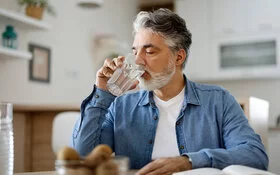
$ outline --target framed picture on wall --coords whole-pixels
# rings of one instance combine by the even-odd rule
[[[29,50],[32,54],[32,58],[29,63],[29,80],[34,81],[49,83],[50,81],[50,76],[51,52],[50,48],[49,48],[35,44],[31,44],[30,42],[29,46]]]

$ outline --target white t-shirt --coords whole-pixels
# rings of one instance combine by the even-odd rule
[[[154,159],[162,157],[171,157],[178,156],[180,155],[177,142],[176,131],[176,120],[179,115],[181,109],[183,104],[185,88],[183,88],[183,89],[178,95],[167,101],[164,101],[160,99],[154,94],[154,100],[159,110],[159,118],[154,144],[152,155],[152,159]]]

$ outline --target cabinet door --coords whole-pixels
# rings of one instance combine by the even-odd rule
[[[243,33],[245,32],[247,27],[248,9],[248,5],[249,1],[247,0],[212,0],[211,7],[210,6],[211,11],[212,21],[212,33],[216,36],[226,35],[236,33]]]
[[[209,21],[209,11],[208,4],[209,0],[187,0],[183,1],[179,0],[176,3],[176,11],[179,15],[185,19],[187,27],[192,34],[192,44],[190,48],[190,53],[186,67],[184,72],[186,73],[189,78],[193,80],[198,79],[204,79],[211,74],[212,70],[212,66],[210,66],[211,62],[209,54],[209,30],[210,26]]]
[[[280,11],[279,9],[280,5],[280,1],[278,0],[246,0],[250,3],[248,10],[248,24],[247,22],[249,32],[262,32],[275,30],[279,30],[280,28]]]

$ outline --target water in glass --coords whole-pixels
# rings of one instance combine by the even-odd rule
[[[119,96],[123,94],[130,89],[133,84],[134,84],[136,79],[140,77],[144,72],[144,68],[141,66],[135,64],[135,56],[131,54],[129,54],[126,58],[124,63],[122,67],[121,68],[117,68],[110,79],[108,80],[107,85],[108,90],[114,95],[117,96]]]

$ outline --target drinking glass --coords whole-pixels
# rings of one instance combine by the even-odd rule
[[[10,103],[1,103],[0,101],[0,175],[13,175],[14,161],[14,146],[13,127],[13,122],[12,124],[13,116],[13,105]]]
[[[128,54],[125,58],[125,60],[122,67],[116,69],[111,78],[108,80],[107,85],[108,90],[113,94],[113,95],[118,96],[122,95],[129,90],[138,78],[145,72],[143,66],[137,65],[135,62],[135,55],[133,54]]]
[[[118,174],[121,175],[127,175],[130,165],[129,165],[130,163],[129,158],[125,156],[115,156],[113,157],[113,161],[118,167]]]

